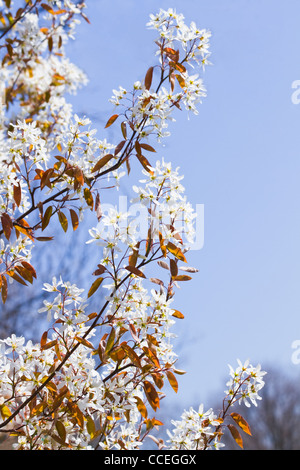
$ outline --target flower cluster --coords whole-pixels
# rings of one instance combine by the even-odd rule
[[[238,401],[239,404],[243,403],[249,408],[253,403],[257,407],[257,400],[262,400],[258,392],[264,387],[264,382],[263,378],[266,372],[261,370],[261,366],[253,367],[247,360],[244,364],[238,359],[238,367],[234,370],[230,365],[230,375],[231,379],[227,382],[227,389],[225,392],[228,397],[228,401]]]
[[[175,421],[176,420],[171,421],[174,426],[172,432],[168,431],[170,446],[172,449],[179,450],[200,450],[212,448],[217,450],[224,446],[216,435],[215,428],[220,425],[220,421],[211,408],[205,412],[203,404],[201,404],[198,410],[194,410],[192,407],[181,415],[181,420]]]
[[[207,94],[202,79],[198,74],[190,74],[188,68],[203,67],[208,64],[210,31],[204,30],[199,30],[193,21],[190,26],[185,24],[183,15],[178,15],[172,8],[167,11],[162,10],[156,15],[150,15],[150,21],[147,25],[150,29],[154,29],[160,34],[156,43],[159,48],[158,53],[161,66],[161,78],[156,87],[152,86],[152,77],[154,70],[150,67],[145,78],[145,83],[135,82],[131,92],[120,86],[118,90],[113,90],[114,94],[110,101],[118,107],[122,106],[125,108],[124,115],[141,137],[147,137],[154,134],[159,140],[170,135],[168,129],[168,122],[174,120],[171,109],[175,107],[180,108],[181,101],[188,111],[198,114],[197,105]],[[164,85],[167,78],[170,82],[170,89]],[[179,90],[175,90],[175,82],[178,83]],[[180,49],[175,49],[177,43]]]
[[[191,277],[178,271],[193,273],[197,270],[186,265],[186,256],[195,235],[195,213],[187,200],[179,171],[163,160],[151,164],[143,154],[156,151],[149,143],[151,136],[158,140],[169,135],[168,124],[173,119],[173,111],[182,106],[197,114],[197,105],[205,95],[202,79],[190,69],[203,68],[208,62],[210,32],[196,28],[195,22],[186,26],[183,16],[170,9],[151,16],[147,27],[157,32],[157,64],[149,68],[143,82],[135,81],[131,93],[122,87],[113,91],[112,102],[121,113],[110,116],[105,127],[109,127],[121,116],[121,140],[117,145],[98,139],[89,119],[76,115],[64,95],[74,93],[88,81],[86,75],[66,57],[65,46],[74,37],[76,25],[84,18],[85,2],[68,0],[37,0],[19,8],[10,0],[0,1],[2,32],[0,79],[0,287],[3,303],[8,295],[7,282],[32,283],[37,274],[30,262],[32,249],[36,242],[52,239],[43,234],[55,215],[66,233],[70,220],[75,231],[87,209],[94,213],[97,225],[89,230],[91,244],[100,245],[99,254],[95,248],[95,277],[85,297],[83,288],[56,278],[43,286],[49,295],[39,310],[51,324],[37,344],[14,335],[0,341],[0,431],[17,437],[16,449],[26,450],[89,449],[139,449],[153,428],[163,424],[154,416],[164,396],[163,389],[166,380],[177,393],[177,356],[174,350],[172,327],[177,319],[183,319],[184,315],[174,308],[174,288]],[[186,410],[169,435],[169,449],[204,449],[220,447],[220,430],[229,407],[235,401],[255,404],[262,386],[264,371],[240,362],[237,370],[230,369],[231,377],[227,392],[228,405],[218,417],[210,410]],[[130,174],[132,159],[143,168],[143,179],[133,186],[133,205],[128,212],[111,207],[105,214],[101,205],[103,190],[118,188],[120,178]],[[91,298],[101,286],[96,312],[89,312]],[[157,261],[158,277],[149,276],[149,264]],[[133,210],[136,203],[141,214],[138,220]]]

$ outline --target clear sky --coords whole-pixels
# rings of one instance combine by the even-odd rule
[[[299,375],[300,366],[292,363],[292,342],[300,338],[300,194],[299,187],[300,165],[300,106],[292,103],[292,83],[300,78],[300,2],[296,0],[173,0],[86,0],[91,25],[84,22],[78,28],[77,39],[69,48],[69,57],[89,75],[90,83],[73,101],[76,110],[91,117],[99,131],[97,135],[118,144],[119,137],[112,128],[107,131],[103,128],[114,109],[108,101],[113,89],[121,85],[129,88],[133,82],[144,77],[146,70],[153,62],[155,32],[146,29],[149,14],[171,7],[184,14],[187,22],[194,20],[199,27],[211,30],[212,65],[205,72],[204,79],[208,94],[199,109],[200,113],[188,120],[185,112],[177,113],[171,136],[159,149],[158,156],[181,167],[188,196],[192,204],[205,204],[205,241],[202,249],[191,253],[189,263],[199,269],[199,273],[176,294],[173,306],[185,313],[185,320],[177,322],[179,366],[188,373],[179,378],[180,388],[177,396],[173,393],[170,397],[181,406],[210,401],[216,392],[223,391],[229,364],[235,365],[238,358],[267,366],[278,366]]]

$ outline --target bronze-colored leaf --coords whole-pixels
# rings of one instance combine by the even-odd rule
[[[171,275],[174,280],[178,274],[178,267],[176,261],[174,259],[170,259],[170,267]]]
[[[228,424],[227,426],[232,436],[238,445],[243,449],[243,441],[241,436],[239,432],[235,426],[231,424]]]
[[[14,185],[13,188],[13,196],[16,203],[19,208],[21,201],[21,187],[19,182],[18,185]]]
[[[106,154],[108,155],[103,156],[96,164],[91,171],[92,171],[92,173],[99,171],[102,168],[113,158],[114,158],[114,155],[110,154]]]
[[[93,196],[91,192],[88,188],[84,188],[84,198],[88,206],[89,206],[92,211],[93,209],[94,203]]]
[[[125,269],[129,271],[131,273],[140,277],[145,278],[146,278],[146,277],[143,272],[134,266],[127,265]]]
[[[160,402],[157,391],[156,390],[152,383],[148,381],[144,381],[144,390],[149,403],[155,412],[160,406]]]
[[[115,114],[111,116],[107,122],[105,126],[105,128],[108,128],[109,127],[115,122],[119,115],[117,114]]]
[[[140,397],[136,396],[134,396],[137,402],[137,406],[138,410],[144,419],[147,419],[148,414],[147,409],[144,403]]]
[[[103,281],[103,278],[99,277],[93,282],[88,292],[88,297],[91,297],[97,290]]]
[[[148,144],[144,143],[140,143],[140,147],[144,149],[145,150],[152,152],[156,152],[156,151],[153,147]]]
[[[11,231],[13,227],[13,225],[12,221],[10,217],[7,213],[3,213],[1,216],[1,222],[3,230],[3,232],[8,241],[9,240],[11,235]]]
[[[79,219],[77,213],[72,209],[70,209],[70,213],[72,225],[74,231],[77,230],[77,229],[79,225]]]
[[[184,319],[184,315],[179,311],[178,310],[174,310],[172,314],[172,316],[174,316],[176,318],[180,319]]]
[[[63,212],[59,211],[58,214],[59,221],[61,225],[62,229],[63,227],[64,232],[66,232],[68,228],[68,221],[66,216]]]
[[[153,67],[150,67],[147,71],[147,72],[145,76],[145,87],[148,91],[150,88],[152,83],[153,73]]]
[[[168,380],[171,386],[176,393],[178,392],[178,384],[177,380],[174,375],[170,370],[167,370],[166,373]]]
[[[231,416],[233,419],[244,432],[251,436],[252,435],[251,432],[250,427],[247,421],[239,414],[235,412],[233,412],[232,411]]]
[[[139,250],[140,242],[138,242],[133,249],[133,251],[131,255],[129,257],[129,266],[134,267],[135,267],[137,262]]]
[[[42,232],[47,227],[50,221],[50,219],[52,215],[53,210],[52,206],[49,206],[46,210],[43,217],[42,222]]]
[[[5,304],[5,303],[7,299],[8,288],[7,281],[6,277],[3,274],[1,277],[2,282],[1,293],[3,303]]]
[[[169,252],[173,254],[176,258],[182,261],[187,262],[187,261],[184,255],[180,249],[175,245],[171,242],[169,242],[166,247]]]
[[[179,275],[173,278],[176,281],[180,281],[178,282],[184,281],[188,281],[192,279],[192,277],[191,276],[183,275]]]

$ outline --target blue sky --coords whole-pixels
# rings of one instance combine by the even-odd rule
[[[91,117],[99,130],[97,135],[116,143],[119,137],[114,129],[104,130],[104,125],[114,109],[108,101],[112,90],[120,85],[129,88],[133,82],[144,77],[146,70],[153,62],[155,32],[146,29],[149,14],[171,7],[184,14],[187,22],[194,20],[199,27],[211,29],[211,65],[203,75],[208,94],[199,109],[200,113],[188,120],[185,112],[177,112],[176,121],[171,127],[172,136],[158,149],[158,156],[181,167],[188,196],[192,204],[205,204],[205,242],[202,250],[190,252],[189,263],[199,269],[199,273],[176,294],[174,305],[185,314],[185,321],[179,322],[177,349],[180,356],[179,366],[188,373],[180,378],[179,393],[169,395],[173,402],[185,406],[199,402],[210,403],[211,397],[223,390],[229,363],[235,366],[237,358],[268,366],[279,366],[294,374],[299,374],[299,367],[291,362],[292,342],[300,337],[300,197],[299,186],[300,164],[300,106],[292,103],[292,81],[300,79],[300,3],[295,0],[284,2],[276,0],[187,0],[183,1],[87,0],[90,25],[84,22],[79,26],[76,41],[69,46],[69,57],[89,75],[90,83],[73,100],[75,110]]]

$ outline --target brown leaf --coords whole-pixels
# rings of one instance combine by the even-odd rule
[[[2,283],[1,294],[4,305],[7,299],[7,290],[8,292],[7,280],[5,276],[3,274],[1,277]]]
[[[93,172],[93,173],[98,171],[106,165],[114,156],[115,155],[110,154],[106,154],[108,155],[103,156],[96,164],[91,171]]]
[[[144,149],[145,150],[152,152],[156,152],[156,151],[153,147],[148,144],[144,143],[140,143],[140,147]]]
[[[129,256],[129,266],[134,267],[135,267],[137,262],[139,250],[140,242],[138,242],[133,249],[133,253]]]
[[[145,76],[145,87],[148,91],[150,88],[152,83],[153,73],[153,67],[150,67],[147,71],[147,72]]]
[[[98,221],[99,222],[102,217],[102,212],[100,200],[100,196],[98,192],[96,196],[95,206],[95,210]]]
[[[1,216],[1,220],[3,231],[4,234],[7,239],[8,240],[9,240],[11,235],[11,231],[13,227],[13,225],[12,221],[10,217],[7,213],[3,213]]]
[[[170,259],[170,267],[171,275],[174,280],[178,274],[178,267],[176,261],[174,259]]]
[[[126,123],[124,120],[121,124],[121,129],[123,136],[126,141],[127,138],[127,130]]]
[[[117,156],[120,151],[121,151],[123,147],[126,142],[126,140],[121,141],[115,148],[114,155],[115,156]]]
[[[143,278],[147,278],[146,277],[142,271],[137,268],[133,266],[132,266],[129,265],[124,268],[133,274]]]
[[[19,182],[18,185],[14,185],[13,188],[13,193],[14,199],[18,207],[20,206],[21,200],[21,187]]]

